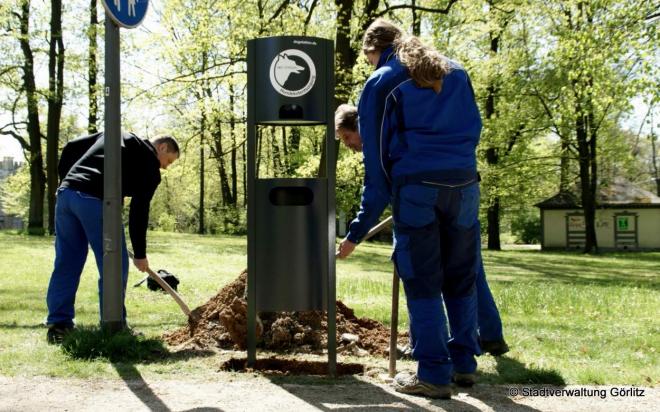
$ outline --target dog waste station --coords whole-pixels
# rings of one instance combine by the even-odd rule
[[[247,283],[248,317],[247,321],[248,365],[254,366],[256,359],[256,320],[258,311],[294,311],[327,310],[328,374],[336,374],[336,338],[335,223],[335,169],[327,165],[335,165],[334,134],[334,61],[332,41],[315,37],[281,36],[249,40],[247,53],[248,93],[247,137],[248,149],[248,278]],[[327,156],[324,177],[312,178],[258,178],[256,151],[257,127],[264,126],[325,126],[325,149]]]

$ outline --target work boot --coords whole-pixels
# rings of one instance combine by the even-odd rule
[[[472,387],[477,381],[477,377],[475,373],[454,373],[452,380],[457,386],[462,387]]]
[[[67,324],[54,324],[49,326],[47,333],[47,342],[50,344],[62,344],[64,337],[70,333],[74,330],[74,326]]]
[[[419,380],[416,374],[412,375],[406,372],[401,372],[394,377],[394,387],[397,392],[407,394],[423,396],[436,399],[451,399],[452,391],[451,385],[433,384]]]
[[[482,352],[491,354],[493,356],[500,356],[508,352],[509,348],[507,344],[503,339],[493,341],[481,340],[479,341]]]

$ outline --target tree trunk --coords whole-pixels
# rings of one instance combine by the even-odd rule
[[[282,147],[283,157],[282,161],[284,169],[284,171],[288,171],[290,168],[289,150],[288,149],[287,138],[286,127],[282,127],[281,129],[282,133]]]
[[[416,8],[416,0],[412,0],[411,3],[412,9],[411,7],[412,13],[412,25],[413,35],[418,36],[420,36],[421,26],[421,17]]]
[[[293,155],[289,162],[289,168],[288,173],[289,175],[293,174],[298,167],[299,163],[297,154],[299,150],[301,135],[300,127],[292,126],[290,134],[290,139],[289,152]]]
[[[279,148],[277,143],[277,139],[275,129],[275,125],[270,128],[270,135],[272,155],[272,165],[273,173],[278,177],[282,169],[281,156]]]
[[[204,147],[205,143],[204,136],[206,128],[206,114],[203,108],[202,110],[200,124],[200,174],[199,185],[200,183],[199,192],[199,221],[198,234],[205,234],[205,223],[204,219],[205,211],[205,207],[204,203],[205,197],[205,154]]]
[[[63,101],[64,48],[62,36],[62,0],[51,0],[50,44],[49,53],[49,85],[47,131],[47,174],[48,188],[47,192],[48,206],[48,230],[50,234],[55,234],[55,229],[54,223],[55,213],[56,190],[58,186],[58,157],[61,113]]]
[[[341,104],[347,102],[352,92],[352,71],[357,59],[357,53],[351,46],[351,35],[350,30],[354,0],[335,0],[335,4],[337,8],[336,27],[335,56],[335,99],[334,97],[335,108]],[[326,177],[326,164],[327,160],[326,145],[322,143],[320,160],[317,175],[319,177]],[[339,151],[339,142],[333,139],[335,154],[335,162]],[[330,166],[336,168],[336,164]]]
[[[587,119],[582,110],[581,104],[577,103],[576,108],[577,117],[576,122],[576,137],[578,145],[579,161],[579,168],[581,188],[581,200],[583,209],[585,224],[585,242],[584,253],[597,252],[597,243],[595,231],[595,190],[593,176],[591,176],[593,168],[592,159],[595,159],[595,154],[590,153],[590,146],[594,145],[588,141]]]
[[[231,112],[230,117],[230,125],[231,143],[232,145],[230,161],[231,167],[231,186],[232,204],[234,208],[236,208],[238,195],[237,190],[237,158],[236,135],[235,124],[236,126],[235,109],[234,105],[235,103],[235,99],[233,85],[230,85],[230,108]]]
[[[656,138],[654,134],[652,128],[650,138],[651,142],[652,154],[651,161],[653,169],[654,175],[653,175],[656,185],[657,196],[660,196],[660,173],[658,165],[657,158]],[[653,119],[651,119],[651,124],[653,124]]]
[[[500,227],[500,210],[501,200],[497,194],[488,207],[487,213],[488,229],[488,250],[501,250]],[[487,91],[487,97],[485,109],[485,117],[492,120],[497,114],[495,101],[498,90],[494,79],[491,79]],[[491,147],[486,150],[486,159],[489,166],[495,169],[499,162],[499,155],[497,147]],[[490,50],[492,54],[497,54],[499,47],[499,36],[491,32]]]
[[[571,189],[570,184],[570,150],[569,152],[570,143],[569,139],[562,134],[561,138],[560,168],[560,180],[559,191],[562,193],[570,192]]]
[[[225,206],[233,205],[234,203],[228,180],[224,159],[223,148],[221,122],[219,115],[217,119],[213,134],[214,140],[214,155],[216,158],[217,166],[220,179],[220,183],[222,199],[222,205]]]
[[[28,225],[28,233],[32,235],[44,235],[43,209],[44,204],[45,176],[43,168],[43,159],[41,147],[41,137],[38,107],[38,99],[34,71],[34,60],[32,50],[29,43],[29,34],[30,0],[23,0],[21,4],[20,27],[21,36],[19,40],[25,61],[23,65],[23,81],[27,102],[27,127],[30,144],[29,150],[30,154],[30,195]]]
[[[97,7],[97,0],[90,0],[90,25],[88,31],[89,48],[88,53],[88,133],[91,134],[97,133],[98,112],[97,89],[97,72],[98,74],[97,57],[98,46],[97,39],[98,26]]]

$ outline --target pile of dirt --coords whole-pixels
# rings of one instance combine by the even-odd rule
[[[217,295],[193,311],[197,317],[197,321],[190,321],[187,326],[164,335],[164,339],[168,344],[190,349],[209,349],[213,348],[232,349],[245,349],[247,345],[247,308],[246,293],[247,273],[245,270],[232,282],[220,290]],[[304,312],[261,312],[257,318],[258,347],[274,350],[289,350],[308,353],[319,352],[327,347],[327,315],[320,311],[306,311]],[[370,355],[386,357],[389,352],[390,329],[376,320],[356,317],[353,310],[345,305],[341,301],[337,301],[336,331],[337,351],[362,356]],[[407,340],[407,333],[400,333],[398,337],[399,344],[405,344]]]

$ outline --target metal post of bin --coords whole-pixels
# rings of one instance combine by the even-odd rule
[[[247,167],[248,171],[247,193],[248,203],[247,221],[248,231],[248,259],[247,292],[248,309],[247,316],[247,365],[253,367],[256,362],[256,290],[255,286],[256,275],[255,270],[256,264],[255,213],[255,191],[256,165],[252,160],[256,158],[256,135],[255,112],[255,87],[248,87],[247,107],[247,131],[248,163]],[[247,46],[248,62],[248,67],[255,54],[254,42],[248,42]],[[248,70],[248,85],[254,84],[255,70]]]

